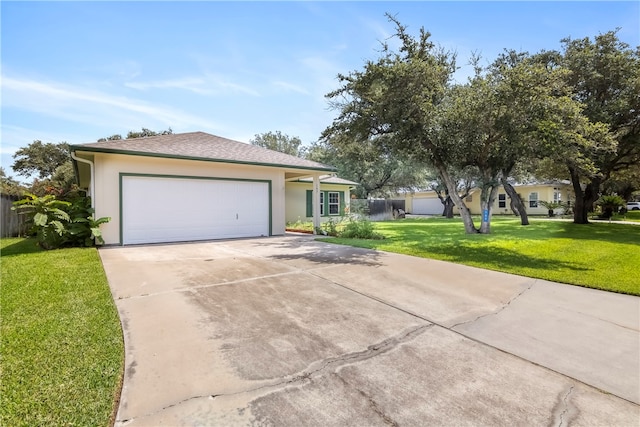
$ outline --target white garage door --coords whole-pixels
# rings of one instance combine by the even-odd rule
[[[268,182],[233,181],[201,179],[125,176],[122,182],[122,236],[123,244],[132,244],[170,242],[262,236],[268,236],[270,216]]]
[[[438,198],[414,198],[412,204],[412,214],[421,215],[441,215],[443,212],[444,206]]]

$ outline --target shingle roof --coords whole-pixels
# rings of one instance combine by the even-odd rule
[[[356,186],[359,185],[357,182],[355,182],[334,176],[326,175],[320,176],[320,182],[323,183],[333,184],[352,185]],[[298,181],[305,182],[313,182],[313,178],[302,178]]]
[[[201,132],[186,133],[98,142],[74,145],[70,147],[71,151],[83,151],[138,155],[157,157],[191,159],[235,163],[253,164],[301,169],[334,171],[334,167],[245,143]]]

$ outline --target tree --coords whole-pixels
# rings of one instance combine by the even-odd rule
[[[359,183],[355,191],[358,198],[383,197],[405,190],[412,190],[426,183],[424,167],[409,160],[401,160],[390,152],[384,150],[384,145],[377,142],[375,138],[363,140],[352,139],[347,135],[336,134],[329,138],[315,143],[307,150],[306,157],[311,160],[332,165],[336,168],[340,177]]]
[[[396,34],[402,45],[397,53],[385,43],[382,47],[381,57],[376,61],[366,61],[363,71],[353,71],[346,75],[337,75],[342,87],[327,95],[333,107],[340,110],[339,115],[323,133],[321,139],[328,140],[337,135],[341,136],[341,141],[373,141],[400,159],[406,158],[423,165],[433,167],[440,175],[456,205],[460,207],[466,231],[470,233],[476,231],[470,213],[457,195],[455,179],[450,176],[448,167],[455,150],[450,150],[453,145],[446,143],[442,144],[444,131],[437,121],[439,107],[447,95],[448,85],[455,67],[455,55],[438,48],[429,40],[431,34],[421,28],[417,39],[413,38],[395,18],[387,14],[388,19],[396,25]]]
[[[268,132],[255,135],[254,139],[250,140],[250,144],[257,146],[299,157],[302,155],[301,149],[302,141],[297,137],[291,137],[278,131],[274,132]]]
[[[0,167],[0,193],[15,196],[21,196],[26,190],[24,186],[10,176],[7,176],[5,171],[3,167]]]
[[[455,205],[450,195],[447,187],[443,183],[439,175],[437,174],[429,175],[430,181],[428,188],[435,192],[437,196],[443,205],[443,211],[442,216],[449,218],[453,218]],[[450,174],[456,177],[456,185],[458,196],[463,200],[468,197],[475,185],[474,178],[464,172],[458,172]]]
[[[548,69],[523,54],[508,52],[488,68],[479,67],[479,60],[473,61],[477,73],[465,84],[450,85],[450,78],[455,66],[455,56],[437,48],[429,41],[430,34],[421,28],[418,38],[411,37],[396,19],[387,15],[396,26],[396,35],[402,44],[397,53],[384,44],[381,59],[366,62],[363,71],[355,71],[346,76],[338,75],[343,87],[327,95],[341,114],[323,134],[324,140],[341,133],[355,140],[372,139],[400,158],[416,159],[436,170],[449,196],[460,212],[467,233],[489,233],[492,207],[499,187],[503,185],[516,205],[521,201],[506,179],[518,162],[534,155],[535,136],[550,123],[563,119],[549,105],[571,101],[562,91],[562,79],[559,71]],[[468,208],[458,191],[459,171],[474,172],[473,180],[481,190],[480,201],[483,212],[480,228],[476,228]],[[526,225],[526,209],[520,208],[521,214]]]
[[[65,141],[57,144],[49,143],[44,144],[39,140],[35,140],[26,147],[18,149],[13,156],[15,160],[12,166],[13,170],[22,176],[29,177],[35,174],[41,179],[50,179],[58,167],[62,165],[66,162],[70,162],[69,146]]]
[[[584,106],[583,113],[592,123],[601,123],[607,126],[604,130],[616,143],[608,147],[585,145],[574,151],[580,161],[587,160],[589,167],[585,168],[569,156],[563,156],[571,178],[576,198],[574,209],[574,222],[581,224],[588,223],[588,214],[600,194],[602,186],[620,172],[637,166],[640,161],[640,83],[640,47],[633,49],[627,44],[619,40],[616,31],[610,31],[595,37],[593,41],[588,38],[573,40],[569,38],[562,40],[563,46],[562,52],[555,54],[559,65],[568,69],[567,82],[574,88],[573,97]]]
[[[173,134],[173,130],[170,127],[166,130],[159,131],[157,132],[143,127],[140,132],[134,131],[129,131],[127,134],[126,139],[141,138],[162,135],[169,135]],[[98,139],[98,142],[102,142],[116,140],[123,140],[122,136],[119,134],[113,134],[113,135],[106,137]]]

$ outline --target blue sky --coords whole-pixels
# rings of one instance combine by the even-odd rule
[[[108,2],[1,2],[1,164],[10,175],[13,152],[37,139],[47,142],[85,143],[116,133],[122,134],[145,127],[158,131],[170,127],[176,132],[202,131],[246,142],[259,133],[279,130],[308,144],[315,141],[338,113],[330,110],[324,95],[338,87],[337,74],[360,69],[366,60],[378,58],[380,42],[392,36],[394,28],[384,15],[386,11],[396,16],[415,35],[422,25],[431,33],[434,42],[457,52],[460,69],[456,76],[461,82],[472,72],[467,62],[472,51],[479,51],[488,62],[505,48],[530,51],[560,49],[560,39],[590,37],[620,27],[619,37],[633,46],[640,45],[640,2],[456,2]]]

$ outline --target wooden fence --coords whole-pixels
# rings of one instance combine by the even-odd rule
[[[11,210],[14,201],[19,200],[19,197],[4,194],[0,194],[0,237],[15,237],[25,235],[27,230],[26,219],[26,215],[20,215],[15,211]]]
[[[392,200],[386,199],[382,200],[362,199],[351,200],[351,211],[354,213],[360,214],[365,216],[372,221],[377,221],[391,219],[395,218],[398,211],[400,210],[405,211],[405,200]]]

